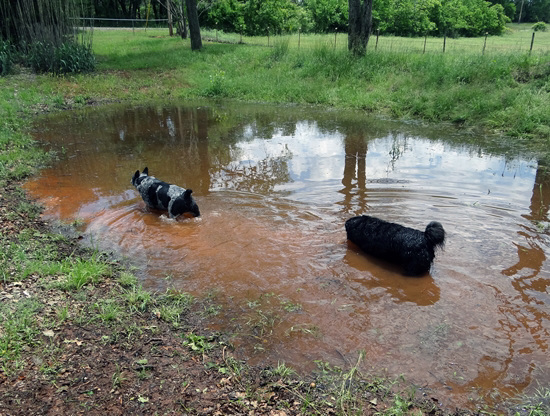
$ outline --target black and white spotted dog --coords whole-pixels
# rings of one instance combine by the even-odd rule
[[[402,266],[406,275],[416,276],[421,275],[429,271],[435,256],[435,249],[444,246],[445,238],[445,232],[441,224],[435,221],[429,223],[424,232],[369,216],[364,215],[348,219],[345,224],[348,239],[359,247],[366,253],[376,257]]]
[[[161,181],[153,176],[149,176],[147,167],[146,166],[141,174],[137,169],[131,180],[132,185],[136,187],[142,198],[148,207],[155,209],[168,211],[169,218],[176,218],[183,214],[190,214],[195,217],[200,216],[199,207],[191,196],[192,190],[182,188],[178,186]]]

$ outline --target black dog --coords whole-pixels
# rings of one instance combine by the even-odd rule
[[[435,249],[444,245],[445,239],[445,231],[439,222],[430,222],[424,232],[369,216],[364,215],[348,219],[345,224],[348,239],[360,247],[365,253],[403,266],[405,274],[413,276],[428,272],[435,256]]]
[[[148,169],[146,166],[142,173],[137,170],[131,179],[131,183],[135,186],[148,207],[161,210],[167,210],[170,218],[176,218],[182,214],[189,213],[196,217],[201,215],[198,207],[191,195],[192,189],[184,189],[178,186],[164,182],[152,176],[148,176]]]

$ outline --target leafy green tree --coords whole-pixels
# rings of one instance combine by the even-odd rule
[[[499,4],[503,6],[505,15],[511,20],[513,20],[516,14],[516,5],[514,1],[515,0],[487,0],[492,4]]]
[[[461,9],[462,16],[466,24],[464,29],[459,31],[459,35],[468,36],[479,36],[488,33],[494,35],[500,34],[504,31],[506,20],[503,6],[499,4],[490,5],[484,0],[463,0],[463,5]]]
[[[289,31],[293,29],[297,29],[297,16],[298,6],[290,0],[248,0],[244,7],[244,21],[246,26],[245,31],[248,35],[257,35],[270,33],[274,34],[278,34]]]
[[[550,0],[533,0],[528,3],[527,14],[527,19],[524,19],[524,21],[535,22],[541,21],[543,22],[550,23]]]
[[[498,35],[504,32],[506,22],[510,20],[505,15],[503,6],[499,4],[492,5],[484,0],[442,0],[441,5],[435,10],[434,19],[437,29],[438,35],[459,36],[478,36],[488,33],[494,35]]]
[[[227,32],[240,33],[245,29],[244,12],[244,3],[237,0],[219,0],[210,4],[206,2],[202,2],[198,3],[200,20],[201,25],[206,27],[219,29]]]
[[[322,33],[333,32],[339,30],[344,30],[347,28],[348,20],[348,2],[345,0],[308,0],[304,2],[304,8],[311,17],[312,25],[311,30],[317,33]]]
[[[311,32],[311,31],[315,32],[314,26],[314,22],[311,13],[304,7],[298,7],[294,22],[295,22],[296,27],[291,28],[292,32],[295,29],[304,32]]]
[[[148,2],[145,0],[122,0],[116,1],[94,0],[82,0],[81,3],[87,10],[90,16],[109,18],[123,18],[127,19],[134,18],[145,18],[146,9]],[[157,12],[161,12],[155,3],[153,11]]]
[[[403,36],[420,35],[433,32],[436,28],[436,24],[431,20],[434,12],[440,4],[440,0],[403,0],[397,1],[394,0],[390,1],[380,1],[375,4],[375,12],[373,12],[376,25],[382,32],[390,32],[394,34]]]

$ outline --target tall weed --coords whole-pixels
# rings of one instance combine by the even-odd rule
[[[62,74],[88,72],[94,71],[96,62],[95,58],[90,48],[84,45],[73,42],[65,42],[58,46],[50,42],[44,42],[38,41],[29,45],[25,58],[26,63],[35,71],[41,73],[45,73],[50,72],[56,74]]]
[[[225,71],[221,70],[217,70],[215,73],[209,76],[209,84],[205,89],[203,93],[206,97],[225,97],[229,95],[227,88],[226,75]]]
[[[12,70],[13,64],[15,60],[15,49],[13,45],[8,41],[4,41],[0,39],[0,77],[9,74]]]
[[[73,42],[66,42],[57,47],[55,57],[57,64],[57,73],[61,74],[72,73],[90,72],[94,71],[96,62],[90,47]]]
[[[282,58],[286,56],[289,50],[289,40],[287,39],[280,39],[275,42],[272,50],[270,54],[270,57],[272,61],[278,61],[282,59]]]

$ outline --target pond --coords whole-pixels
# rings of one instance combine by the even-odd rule
[[[360,350],[365,352],[362,370],[394,377],[402,374],[424,393],[449,405],[467,406],[471,399],[490,398],[496,401],[549,384],[550,274],[548,265],[550,188],[535,159],[476,146],[476,137],[449,126],[434,127],[370,118],[355,112],[223,102],[140,106],[105,106],[42,118],[35,126],[35,137],[60,153],[59,161],[26,184],[27,191],[44,204],[46,219],[81,223],[85,241],[104,250],[113,250],[136,265],[144,287],[158,291],[173,288],[198,295],[211,294],[222,308],[213,310],[215,328],[233,333],[238,355],[260,365],[281,362],[303,371],[313,370],[317,360],[345,367],[356,362]],[[398,268],[366,256],[347,244],[344,223],[349,217],[365,213],[422,230],[432,220],[440,221],[448,234],[445,250],[438,252],[430,274],[419,278],[404,277]],[[203,215],[198,218],[174,221],[147,209],[130,181],[133,173],[146,167],[157,178],[191,189]]]

